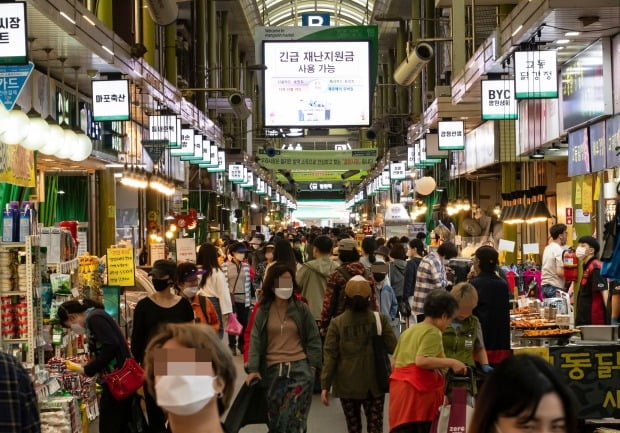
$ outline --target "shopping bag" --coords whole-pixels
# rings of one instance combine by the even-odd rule
[[[375,371],[378,384],[380,389],[384,392],[389,392],[389,377],[391,373],[391,366],[386,346],[382,336],[382,329],[380,317],[378,312],[374,312],[377,334],[372,336],[372,341],[375,364]]]
[[[446,379],[446,389],[444,399],[444,404],[439,408],[439,412],[432,424],[430,433],[467,432],[469,424],[473,416],[474,409],[473,404],[473,372],[470,368],[467,376],[455,376],[450,373]],[[461,384],[466,386],[453,386],[456,384]]]
[[[243,325],[239,322],[235,313],[230,313],[228,318],[228,322],[226,328],[226,333],[229,335],[237,336],[242,334],[243,330]]]
[[[268,424],[267,409],[267,400],[265,387],[259,382],[258,384],[249,386],[244,383],[240,389],[231,406],[224,424],[228,433],[238,433],[241,428],[247,425],[258,424]]]
[[[123,400],[134,394],[144,383],[144,370],[133,358],[127,357],[122,367],[111,372],[113,373],[102,375],[102,378],[111,394],[118,401]]]

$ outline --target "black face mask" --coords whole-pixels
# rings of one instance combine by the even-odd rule
[[[385,279],[386,275],[387,274],[381,273],[373,273],[373,278],[374,278],[376,282],[381,282]]]
[[[154,288],[157,292],[160,292],[164,290],[170,286],[169,280],[155,279],[153,279],[152,281]]]

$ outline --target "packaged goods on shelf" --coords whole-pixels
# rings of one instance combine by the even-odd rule
[[[53,396],[40,403],[41,427],[41,432],[58,433],[78,433],[82,432],[82,426],[81,415],[76,397],[70,396]]]

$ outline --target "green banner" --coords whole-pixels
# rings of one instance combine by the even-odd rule
[[[275,156],[271,157],[267,156],[263,149],[259,149],[259,162],[264,168],[277,170],[279,169],[294,170],[322,170],[337,171],[360,170],[367,170],[376,162],[377,154],[377,148],[371,149],[361,149],[342,151],[306,151],[284,150],[277,150]]]

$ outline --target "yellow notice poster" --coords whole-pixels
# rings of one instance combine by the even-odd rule
[[[581,203],[583,212],[593,214],[593,203],[592,199],[593,185],[593,179],[591,175],[586,175],[583,180],[582,193],[582,198]]]
[[[575,179],[575,194],[574,203],[575,207],[582,204],[582,192],[583,176],[580,176]]]
[[[131,248],[109,248],[107,251],[107,258],[106,256],[107,265],[108,285],[126,287],[135,286],[135,267],[133,249]]]
[[[26,149],[19,145],[0,143],[0,182],[26,187],[36,187],[36,180],[34,156],[34,152]]]
[[[594,201],[598,201],[600,199],[601,185],[601,177],[597,175],[596,176],[595,186],[594,188],[593,199]]]

